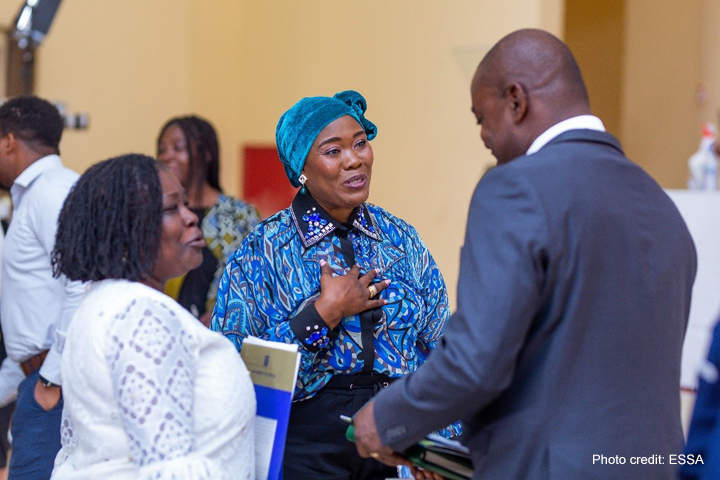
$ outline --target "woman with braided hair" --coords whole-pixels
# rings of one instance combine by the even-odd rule
[[[54,479],[106,478],[134,480],[140,478],[187,480],[206,479],[254,479],[254,420],[256,405],[253,385],[243,361],[228,340],[202,326],[193,316],[162,292],[165,281],[183,274],[200,264],[205,244],[195,216],[186,206],[185,192],[176,177],[151,157],[129,154],[98,163],[82,175],[67,198],[61,212],[53,257],[54,274],[91,284],[73,318],[67,336],[61,364],[64,404],[61,432],[62,447],[55,460]]]
[[[187,194],[190,208],[197,215],[206,244],[201,265],[181,277],[171,280],[166,284],[165,292],[208,326],[217,293],[217,284],[229,257],[260,220],[259,214],[256,208],[236,198],[223,194],[219,181],[219,147],[216,132],[209,122],[197,116],[184,116],[171,119],[161,129],[157,142],[157,159],[176,175]]]

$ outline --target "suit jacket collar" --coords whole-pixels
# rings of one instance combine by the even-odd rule
[[[581,129],[587,129],[606,132],[604,125],[600,119],[593,115],[586,114],[584,115],[579,115],[565,119],[551,126],[538,136],[531,144],[526,153],[528,155],[535,153],[557,136],[567,131]]]
[[[620,142],[612,135],[606,132],[584,129],[579,129],[575,130],[570,130],[559,135],[546,144],[544,147],[539,150],[540,152],[547,147],[560,143],[571,142],[589,142],[603,144],[610,146],[616,149],[622,154],[624,155]]]

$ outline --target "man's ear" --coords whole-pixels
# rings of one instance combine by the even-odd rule
[[[17,145],[17,140],[13,133],[8,133],[7,135],[0,137],[0,147],[5,153],[9,153],[16,149]]]
[[[527,114],[528,110],[528,96],[523,86],[517,82],[512,82],[506,90],[507,94],[506,99],[511,110],[514,123],[517,124],[521,123]]]

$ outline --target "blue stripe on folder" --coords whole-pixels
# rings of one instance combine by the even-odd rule
[[[257,415],[273,419],[277,421],[275,436],[268,478],[271,479],[280,479],[282,471],[282,461],[289,420],[289,413],[292,402],[292,393],[259,385],[255,385],[255,390],[257,402]]]

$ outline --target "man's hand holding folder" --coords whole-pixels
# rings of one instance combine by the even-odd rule
[[[459,453],[459,458],[453,453],[448,455],[444,452],[440,454],[441,459],[450,462],[444,467],[436,464],[428,459],[428,453],[430,453],[430,459],[438,455],[430,450],[435,443],[425,439],[401,454],[396,453],[389,447],[382,444],[374,422],[366,422],[365,415],[373,419],[374,402],[370,401],[367,405],[356,414],[353,420],[348,417],[342,418],[350,423],[346,435],[349,440],[355,442],[361,456],[374,458],[379,461],[391,466],[406,465],[412,470],[413,476],[416,480],[441,480],[445,478],[457,480],[469,479],[472,474],[472,468],[469,456],[464,459],[465,453]]]
[[[354,441],[356,442],[360,456],[366,458],[370,457],[391,466],[402,465],[406,465],[411,466],[410,462],[404,458],[398,455],[389,447],[382,444],[374,422],[361,422],[366,417],[373,419],[374,401],[370,400],[360,411],[355,414],[353,425],[354,435]],[[372,425],[370,429],[366,429],[361,426],[367,423]]]

